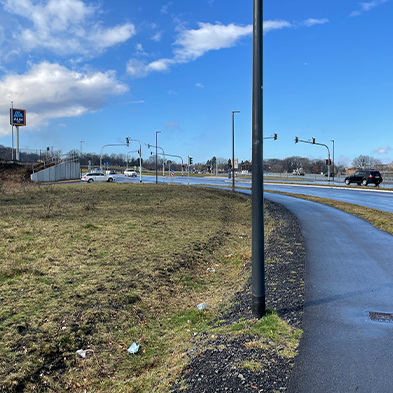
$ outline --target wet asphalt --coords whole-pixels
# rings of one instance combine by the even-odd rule
[[[365,221],[339,210],[317,203],[276,194],[265,194],[265,198],[282,204],[297,216],[305,242],[306,256],[305,301],[303,324],[303,334],[288,389],[289,393],[343,393],[347,392],[368,393],[393,393],[393,322],[385,322],[375,321],[370,318],[370,313],[380,312],[382,317],[388,319],[391,312],[393,321],[393,236],[377,229]]]

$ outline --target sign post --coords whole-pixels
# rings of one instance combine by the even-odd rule
[[[26,126],[26,110],[24,109],[13,108],[13,102],[12,104],[12,108],[10,108],[10,124],[13,126],[11,127],[16,126],[16,159],[18,162],[20,158],[19,155],[19,126]],[[12,132],[12,160],[13,158],[13,130]]]

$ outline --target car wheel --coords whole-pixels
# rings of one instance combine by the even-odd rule
[[[88,182],[89,183],[91,183],[95,181],[93,179],[89,179]]]
[[[364,186],[367,186],[368,183],[366,179],[364,179],[361,184]]]
[[[113,182],[113,178],[109,178],[108,181],[109,182]]]
[[[345,180],[346,185],[350,185],[350,180],[348,179]]]

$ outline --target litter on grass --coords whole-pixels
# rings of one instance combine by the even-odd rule
[[[204,302],[197,305],[198,310],[202,310],[206,308],[207,306],[206,302]]]
[[[94,350],[90,349],[82,350],[84,349],[80,349],[76,351],[77,354],[83,358],[87,358],[86,357],[87,352],[93,352],[94,355]]]
[[[138,352],[140,346],[138,345],[134,342],[133,342],[129,348],[127,350],[130,354],[134,354]]]

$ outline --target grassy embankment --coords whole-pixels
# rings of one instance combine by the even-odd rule
[[[0,253],[0,390],[7,392],[63,391],[98,392],[131,392],[166,391],[185,365],[184,350],[191,345],[188,340],[198,331],[215,328],[207,324],[226,308],[233,293],[243,287],[248,275],[243,267],[249,263],[251,244],[251,204],[248,197],[217,190],[173,186],[137,184],[83,184],[54,186],[8,185],[3,183],[0,189],[1,236]],[[273,314],[260,321],[247,322],[241,328],[281,344],[275,346],[288,351],[282,356],[294,356],[299,335]],[[128,354],[127,349],[134,341],[141,345],[136,355]],[[276,223],[266,214],[266,237]],[[200,312],[196,306],[204,301],[209,306]],[[76,350],[88,350],[85,358],[78,356]],[[233,330],[239,331],[238,323]]]
[[[393,235],[393,214],[376,209],[366,207],[336,200],[312,196],[302,194],[290,193],[279,192],[273,191],[268,191],[266,192],[275,193],[291,196],[297,198],[303,199],[320,203],[339,209],[348,213],[356,216],[368,222],[377,228],[386,232]]]

